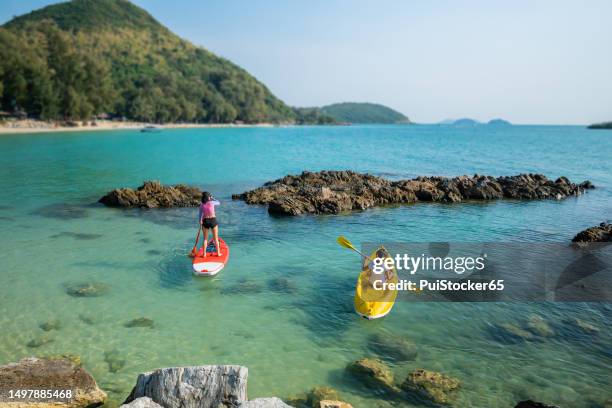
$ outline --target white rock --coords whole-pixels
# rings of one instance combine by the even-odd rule
[[[127,404],[121,405],[122,408],[124,407],[129,408],[163,408],[149,397],[140,397]]]
[[[145,373],[139,375],[135,386],[127,400],[126,404],[140,397],[148,397],[165,408],[206,408],[235,407],[247,400],[247,384],[248,370],[245,366],[231,365],[206,365],[202,366],[165,368]]]

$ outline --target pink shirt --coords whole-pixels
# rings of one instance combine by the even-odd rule
[[[205,218],[214,218],[215,216],[215,208],[213,208],[217,205],[220,205],[220,202],[216,200],[210,200],[205,203],[202,203],[199,208],[199,219],[200,221]]]

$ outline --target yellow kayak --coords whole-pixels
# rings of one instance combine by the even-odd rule
[[[387,250],[381,246],[371,254],[364,263],[364,267],[358,278],[356,288],[354,300],[355,310],[360,316],[369,319],[375,319],[386,316],[391,310],[395,302],[397,295],[397,290],[381,290],[374,289],[374,281],[381,280],[390,283],[398,283],[398,277],[395,268],[386,271],[382,274],[376,274],[371,271],[372,262],[376,258],[379,251],[383,251],[385,257],[389,258],[390,256]],[[380,282],[376,286],[380,288]]]

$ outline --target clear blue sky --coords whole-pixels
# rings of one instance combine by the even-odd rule
[[[291,105],[312,106],[344,101],[369,101],[383,103],[401,111],[417,122],[433,122],[448,118],[471,117],[482,120],[499,116],[517,123],[547,123],[580,124],[612,119],[612,25],[609,20],[612,13],[612,0],[569,1],[561,0],[467,0],[379,1],[359,0],[133,0],[177,34],[239,64],[265,83],[275,94]],[[4,22],[17,15],[57,1],[47,0],[0,0],[0,21]]]

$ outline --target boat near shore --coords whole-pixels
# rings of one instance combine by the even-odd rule
[[[141,129],[140,132],[145,133],[159,133],[161,132],[163,128],[159,126],[153,125],[147,125]]]

